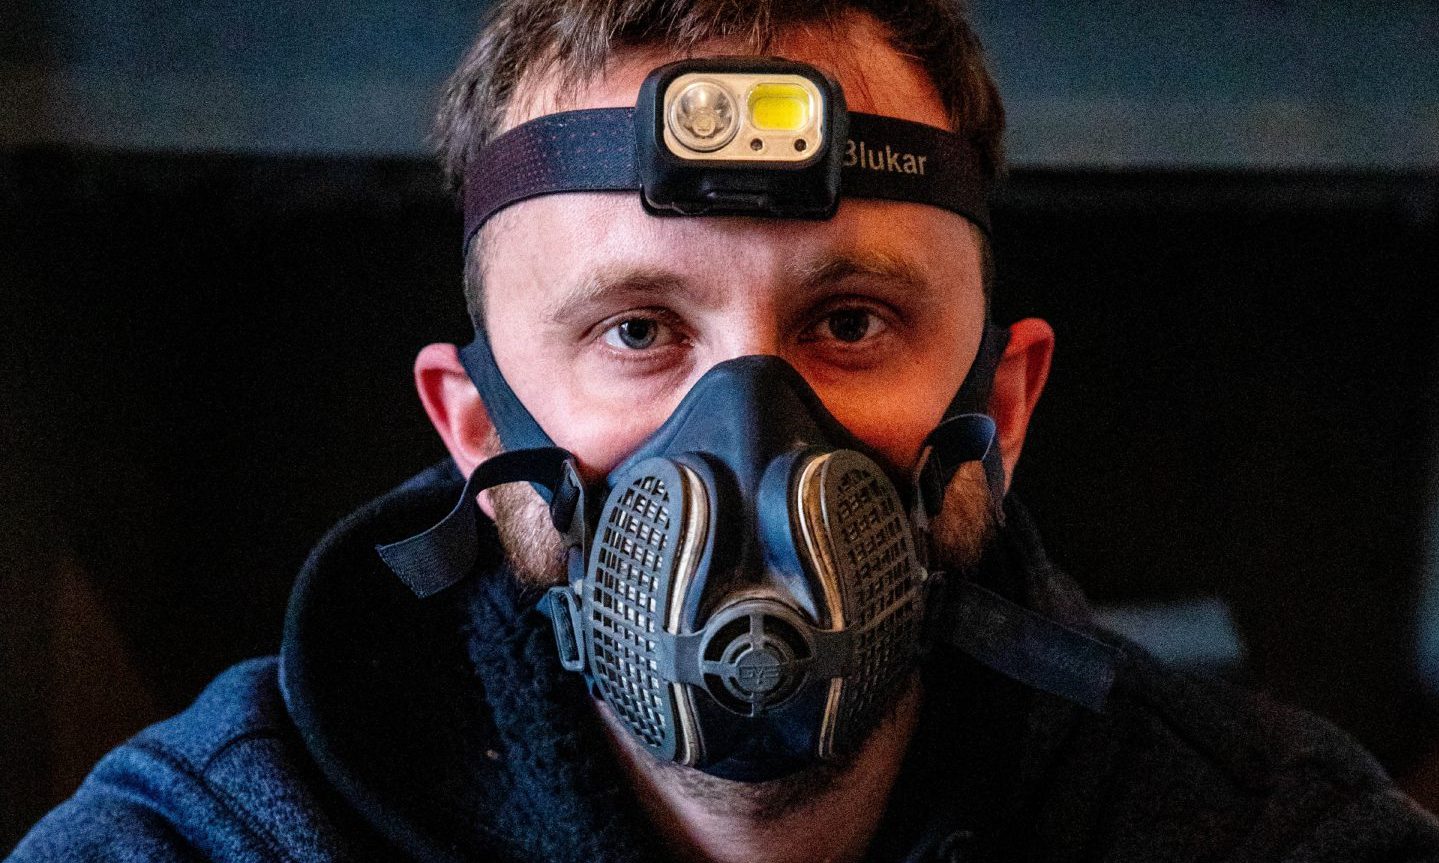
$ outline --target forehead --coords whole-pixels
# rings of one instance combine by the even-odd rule
[[[833,21],[789,25],[777,33],[769,52],[788,59],[804,62],[824,70],[841,84],[849,110],[892,116],[949,129],[948,118],[935,84],[919,64],[893,49],[885,26],[866,13],[851,12]],[[572,87],[563,87],[557,77],[541,72],[522,81],[506,113],[501,132],[539,116],[571,109],[633,106],[644,79],[654,68],[675,60],[698,57],[746,55],[755,54],[744,42],[717,38],[700,44],[695,50],[683,55],[666,50],[663,46],[644,46],[617,50],[601,75]]]

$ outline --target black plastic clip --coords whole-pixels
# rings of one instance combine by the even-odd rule
[[[581,632],[578,601],[572,589],[567,586],[550,588],[540,602],[539,607],[550,619],[554,632],[560,663],[564,670],[572,672],[584,671],[585,663],[583,643]]]
[[[583,554],[588,548],[587,523],[587,505],[583,484],[576,464],[571,457],[564,462],[554,488],[550,506],[551,521],[555,528],[564,538],[568,548],[579,548]]]

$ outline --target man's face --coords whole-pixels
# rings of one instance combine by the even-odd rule
[[[609,472],[663,424],[696,382],[719,362],[756,353],[782,357],[800,372],[838,420],[897,467],[908,467],[958,391],[980,343],[985,318],[979,230],[965,219],[941,209],[897,202],[844,200],[833,220],[650,217],[635,194],[578,193],[538,197],[510,207],[486,224],[476,244],[483,273],[486,328],[496,361],[512,389],[555,443],[575,454],[589,482]],[[873,20],[856,14],[834,27],[794,28],[774,45],[773,53],[825,69],[840,82],[850,109],[947,127],[945,107],[924,71],[894,52]],[[430,345],[416,361],[417,383],[428,414],[465,473],[499,449],[487,414],[452,345]],[[1048,369],[1054,335],[1041,320],[1013,324],[1009,345],[997,371],[989,408],[997,423],[1006,469],[1011,471]],[[523,483],[482,492],[481,503],[494,516],[519,576],[534,585],[564,582],[563,547],[536,492]],[[678,56],[637,49],[616,57],[604,78],[562,92],[553,80],[523,86],[504,123],[507,129],[537,116],[570,109],[633,106],[648,72]],[[670,779],[710,808],[735,805],[738,813],[776,812],[809,800],[849,766],[834,764],[792,779],[760,784],[740,795],[731,784],[676,766]],[[974,563],[989,527],[987,491],[980,466],[971,463],[951,483],[932,533],[943,567]],[[891,749],[869,765],[896,767],[908,731],[872,735],[856,757],[862,762],[873,745]],[[692,57],[745,54],[735,46],[711,42]],[[616,731],[618,744],[635,756],[637,745]],[[907,696],[902,718],[913,721],[915,699]]]
[[[843,202],[835,219],[821,222],[740,218],[666,218],[647,215],[635,194],[565,194],[520,203],[490,223],[482,240],[487,327],[497,362],[513,389],[557,445],[574,452],[590,479],[607,472],[663,423],[694,383],[718,362],[749,354],[782,356],[800,372],[841,422],[897,465],[909,465],[959,387],[980,339],[984,312],[978,231],[964,219],[946,211],[914,204],[852,200]],[[944,109],[927,78],[873,36],[851,33],[864,50],[849,53],[818,34],[797,33],[777,47],[783,55],[824,67],[839,79],[852,109],[945,126]],[[674,57],[638,53],[622,56],[609,75],[567,101],[540,91],[512,116],[515,123],[559,109],[633,105],[641,82],[652,68]]]
[[[909,467],[959,388],[979,345],[984,319],[980,232],[964,218],[938,208],[889,201],[843,200],[835,218],[825,221],[648,215],[635,194],[572,193],[535,198],[510,207],[489,222],[478,237],[488,335],[497,362],[511,387],[556,444],[574,453],[590,482],[610,471],[661,425],[699,378],[721,361],[756,353],[780,356],[801,373],[837,419],[897,467]],[[793,28],[774,45],[774,53],[823,68],[841,82],[850,109],[948,127],[943,105],[927,74],[893,50],[872,18],[856,14],[835,27]],[[422,400],[460,468],[466,472],[499,449],[487,416],[450,345],[432,345],[421,353],[416,370]],[[1011,471],[1048,368],[1053,334],[1041,320],[1015,323],[990,401],[1007,470]],[[546,113],[579,108],[631,106],[651,69],[679,58],[661,51],[636,49],[617,56],[604,77],[564,91],[551,79],[523,86],[505,121],[506,129]],[[480,494],[482,506],[495,518],[521,576],[534,583],[563,582],[563,549],[535,492],[516,484]],[[979,466],[969,464],[950,487],[934,531],[943,564],[951,568],[974,562],[986,533],[985,491]],[[723,43],[709,43],[696,57],[743,53]]]

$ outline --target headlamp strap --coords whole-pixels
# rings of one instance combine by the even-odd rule
[[[603,108],[577,110],[545,115],[516,126],[490,142],[467,162],[464,180],[464,243],[466,250],[478,229],[496,212],[522,200],[543,195],[565,192],[638,191],[640,187],[635,151],[634,108]]]
[[[633,108],[597,108],[543,115],[505,132],[475,154],[466,165],[463,200],[465,249],[486,220],[506,207],[532,197],[565,192],[641,192]],[[948,130],[891,117],[860,113],[849,113],[849,138],[842,143],[841,196],[903,201],[935,206],[958,214],[990,232],[988,197],[992,182],[982,156],[970,142]]]
[[[583,535],[575,536],[574,522],[583,523],[583,497],[572,455],[563,449],[549,447],[503,452],[483,462],[472,472],[456,505],[441,521],[422,533],[398,542],[376,546],[376,550],[385,563],[419,598],[424,599],[450,587],[468,576],[478,558],[478,521],[482,516],[475,498],[479,492],[503,484],[528,481],[534,484],[551,508],[557,527],[572,541],[583,541]]]
[[[842,164],[841,196],[898,201],[929,205],[961,215],[989,234],[991,229],[988,201],[993,182],[981,153],[965,138],[937,127],[886,116],[851,112],[849,116],[849,135]]]

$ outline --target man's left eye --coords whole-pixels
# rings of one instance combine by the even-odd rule
[[[862,308],[847,308],[830,312],[820,323],[815,334],[819,338],[830,338],[843,343],[854,344],[881,333],[886,326],[882,319],[872,311]]]

